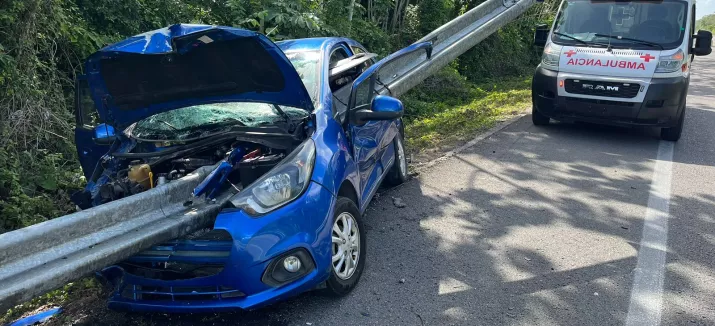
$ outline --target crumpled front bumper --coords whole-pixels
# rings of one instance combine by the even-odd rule
[[[193,263],[204,261],[207,265],[221,265],[221,270],[209,276],[181,279],[173,277],[147,277],[147,273],[129,273],[127,265],[111,266],[102,271],[102,276],[115,286],[115,291],[109,301],[110,309],[137,311],[186,312],[206,312],[239,309],[253,309],[268,305],[314,288],[327,279],[331,272],[330,259],[331,241],[330,236],[335,196],[319,184],[312,182],[305,193],[294,201],[266,215],[256,218],[251,217],[238,210],[228,209],[219,213],[213,230],[225,230],[231,237],[199,248],[196,243],[183,243],[181,260],[186,261],[188,255]],[[299,248],[305,249],[313,260],[314,268],[298,279],[278,286],[267,285],[262,280],[263,275],[271,262],[283,254]],[[159,271],[166,258],[159,253],[154,256],[142,254],[130,259],[130,263],[154,258]],[[228,251],[224,255],[221,250]]]

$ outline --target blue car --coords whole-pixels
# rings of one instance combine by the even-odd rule
[[[335,37],[291,40],[274,43],[262,34],[236,28],[182,24],[142,34],[103,48],[87,59],[84,76],[78,78],[76,142],[81,163],[88,181],[86,190],[73,196],[79,207],[91,207],[169,183],[202,166],[216,166],[221,177],[196,189],[194,195],[214,198],[227,187],[236,192],[217,216],[213,228],[158,245],[100,272],[117,289],[110,299],[110,308],[139,311],[191,312],[258,308],[315,288],[337,296],[348,294],[356,285],[365,267],[365,228],[360,219],[381,183],[400,184],[408,177],[403,139],[402,102],[384,94],[390,91],[380,80],[380,69],[409,53],[431,50],[428,43],[415,44],[376,62],[375,56],[354,40]]]

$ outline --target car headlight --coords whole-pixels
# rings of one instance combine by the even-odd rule
[[[295,199],[303,193],[309,184],[315,160],[316,150],[313,139],[308,139],[292,152],[279,164],[253,183],[231,198],[230,202],[234,207],[242,210],[250,216],[256,217],[274,210]]]
[[[561,46],[552,43],[548,43],[544,49],[542,57],[542,65],[546,68],[558,68],[559,66],[560,56],[562,48]]]
[[[662,56],[659,61],[655,73],[670,73],[675,72],[682,69],[682,66],[684,62],[685,56],[684,51],[680,50],[673,55],[667,56]]]

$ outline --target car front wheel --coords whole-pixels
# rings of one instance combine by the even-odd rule
[[[406,153],[404,145],[403,135],[399,134],[394,138],[393,142],[395,150],[395,160],[393,165],[389,171],[385,181],[388,185],[392,186],[396,186],[401,184],[407,181],[408,173],[408,165],[406,157]]]
[[[359,280],[363,271],[365,264],[366,248],[364,228],[361,220],[361,216],[355,203],[350,199],[343,197],[339,197],[336,204],[331,235],[331,273],[326,283],[326,290],[327,294],[335,296],[343,296],[349,293],[355,287]]]

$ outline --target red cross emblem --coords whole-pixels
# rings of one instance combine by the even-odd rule
[[[646,63],[650,62],[650,60],[656,59],[656,57],[649,55],[651,54],[647,54],[639,57],[643,59],[644,59]]]
[[[568,58],[572,57],[575,53],[576,54],[578,53],[572,49],[567,52],[564,53],[568,56],[566,57],[570,57]]]

